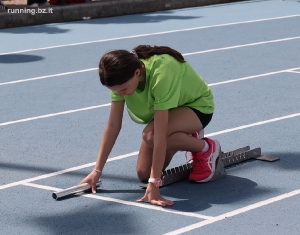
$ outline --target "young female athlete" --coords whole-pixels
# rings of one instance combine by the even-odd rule
[[[162,197],[159,190],[162,172],[169,164],[174,154],[179,150],[190,151],[193,162],[193,169],[189,177],[189,181],[200,182],[207,182],[212,178],[215,171],[215,165],[220,149],[219,143],[208,138],[198,139],[198,134],[211,120],[214,109],[213,93],[204,81],[184,59],[182,55],[177,51],[168,47],[141,45],[134,48],[131,52],[124,50],[115,50],[104,54],[99,63],[99,73],[101,83],[111,90],[111,109],[109,118],[104,131],[95,168],[81,183],[89,183],[94,194],[96,190],[96,184],[100,177],[105,164],[121,129],[123,113],[125,102],[130,116],[135,122],[146,124],[142,134],[142,141],[138,157],[136,169],[139,180],[149,182],[144,196],[138,202],[148,201],[152,204],[163,206],[169,206],[175,203]]]

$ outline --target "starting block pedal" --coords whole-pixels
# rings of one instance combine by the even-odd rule
[[[226,176],[226,168],[231,166],[245,161],[251,159],[260,160],[269,162],[273,162],[279,160],[279,158],[270,156],[261,155],[261,148],[250,149],[250,146],[246,146],[229,152],[222,152],[221,150],[219,156],[216,161],[216,166],[214,175],[210,181],[214,181],[218,179]],[[188,179],[189,175],[192,171],[193,164],[190,161],[189,163],[173,168],[163,171],[161,176],[162,182],[162,187],[166,186],[179,181]],[[147,184],[143,184],[145,185],[141,185],[141,188],[147,188]]]

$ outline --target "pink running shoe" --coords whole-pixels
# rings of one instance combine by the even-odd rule
[[[208,182],[213,176],[215,172],[216,161],[219,155],[220,150],[220,146],[219,142],[208,138],[203,138],[209,145],[209,150],[206,152],[202,152],[192,153],[193,167],[193,169],[189,176],[189,180],[195,182]]]

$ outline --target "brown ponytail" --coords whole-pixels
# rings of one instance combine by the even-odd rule
[[[165,46],[156,46],[144,45],[140,45],[132,49],[135,51],[139,58],[143,59],[147,59],[156,54],[157,55],[164,54],[168,54],[172,56],[178,60],[180,62],[185,62],[184,58],[183,58],[182,54],[175,50],[169,47]]]

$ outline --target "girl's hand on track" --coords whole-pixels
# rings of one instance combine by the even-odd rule
[[[92,192],[92,193],[96,193],[96,183],[99,181],[101,174],[100,172],[96,172],[94,169],[90,174],[81,181],[80,184],[87,183],[91,186]]]
[[[163,198],[160,194],[159,188],[154,186],[152,183],[149,183],[146,190],[145,195],[140,199],[136,201],[141,202],[148,202],[151,204],[161,206],[171,206],[175,203],[174,202]]]

